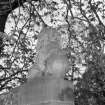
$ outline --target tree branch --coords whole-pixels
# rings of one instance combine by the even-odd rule
[[[47,25],[42,18],[38,12],[35,7],[32,3],[31,1],[30,3],[33,7],[33,11],[37,11],[36,12],[39,18],[43,24],[44,26],[48,26]],[[34,13],[33,14],[34,16]]]
[[[70,0],[67,1],[69,2],[68,4],[66,0],[62,0],[64,1],[65,4],[66,2],[67,7],[70,11],[72,19],[73,17],[74,19],[74,16],[72,10],[72,5]]]
[[[96,11],[96,9],[94,5],[92,5],[91,0],[88,1],[90,2],[88,2],[90,6],[91,9],[97,18],[99,22],[99,24],[105,27],[100,18]]]

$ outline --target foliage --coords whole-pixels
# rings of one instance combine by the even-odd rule
[[[35,2],[36,1],[27,0],[28,2],[24,4],[17,9],[18,12],[14,11],[12,11],[10,15],[12,21],[8,20],[6,21],[11,24],[11,21],[14,22],[12,25],[13,26],[10,32],[8,32],[8,40],[4,41],[5,45],[3,52],[4,56],[0,59],[3,61],[3,65],[0,66],[0,72],[4,75],[0,76],[0,90],[9,89],[14,87],[19,83],[23,83],[26,79],[26,73],[34,61],[34,57],[36,56],[36,52],[35,47],[37,39],[37,35],[40,31],[42,27],[46,26],[53,27],[57,28],[60,33],[65,36],[67,35],[68,36],[66,40],[67,44],[67,46],[66,46],[69,50],[69,52],[68,57],[71,59],[72,63],[72,78],[75,82],[76,80],[75,89],[75,104],[80,105],[104,105],[105,101],[105,92],[104,87],[105,87],[104,83],[105,78],[104,74],[105,74],[104,70],[105,66],[104,64],[105,62],[104,48],[105,32],[105,4],[104,0],[57,0],[59,1],[51,0],[43,0]],[[85,73],[81,75],[81,68],[76,66],[80,65],[80,64],[86,67]],[[74,77],[75,73],[76,75],[78,74],[77,78]],[[12,81],[13,80],[18,81],[15,83]]]

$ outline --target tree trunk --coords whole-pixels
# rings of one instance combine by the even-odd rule
[[[6,20],[7,20],[8,14],[4,14],[6,15],[0,15],[0,32],[4,32]]]

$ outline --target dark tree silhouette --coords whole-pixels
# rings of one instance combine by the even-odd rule
[[[22,4],[26,2],[29,0],[0,0],[0,32],[4,32],[5,24],[8,16],[10,12],[18,7],[24,5]],[[41,1],[39,0],[30,0],[33,1]]]

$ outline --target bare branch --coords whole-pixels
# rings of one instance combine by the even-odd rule
[[[70,0],[68,0],[69,2],[68,4],[66,0],[62,0],[64,1],[65,4],[66,2],[67,7],[70,11],[72,19],[73,17],[74,19],[74,16],[72,10],[72,5]]]
[[[44,21],[41,16],[38,12],[34,5],[33,5],[31,1],[30,3],[33,7],[33,11],[37,11],[36,12],[39,18],[43,24],[44,26],[48,26],[47,25]],[[34,16],[34,13],[33,14]]]
[[[19,33],[19,35],[14,47],[12,54],[10,59],[12,59],[14,53],[17,46],[18,45],[21,34],[21,32],[29,21],[31,19],[29,18],[26,22],[21,29]],[[12,64],[15,60],[14,58],[11,63],[10,67],[11,69]]]
[[[91,0],[88,1],[90,2],[88,2],[90,6],[91,9],[97,18],[99,22],[99,24],[100,24],[105,27],[100,18],[96,11],[95,7],[94,6],[93,4],[92,6]]]
[[[79,5],[80,11],[84,18],[86,19],[89,24],[91,24],[90,20],[88,19],[83,10],[81,6],[82,2],[81,4],[81,0],[80,0],[80,4]]]

